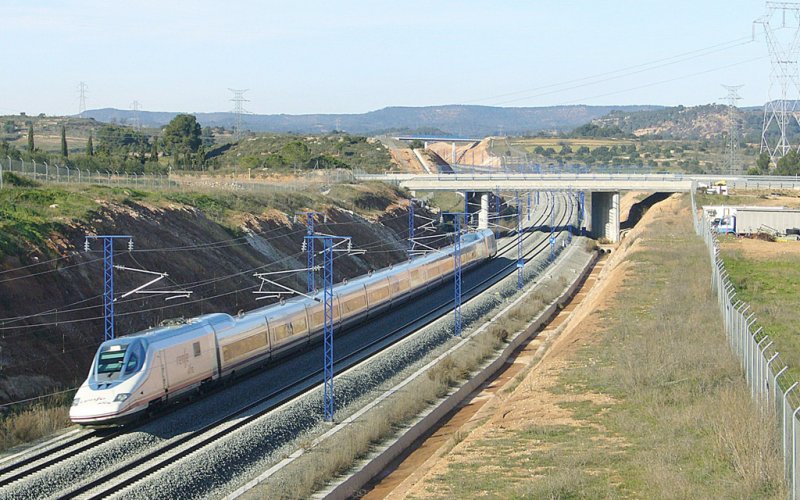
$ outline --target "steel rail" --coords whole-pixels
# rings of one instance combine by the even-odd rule
[[[102,476],[71,491],[62,495],[65,499],[89,493],[91,499],[104,498],[113,493],[128,487],[162,469],[221,439],[240,428],[260,418],[285,403],[317,387],[317,380],[322,376],[322,370],[318,369],[224,416],[205,426],[106,473]],[[416,319],[405,324],[351,352],[336,361],[338,371],[348,368],[384,350],[416,332],[421,328],[437,320],[450,311],[453,298],[434,307]],[[486,289],[516,270],[516,258],[512,262],[466,290],[467,302],[473,299]],[[114,482],[98,492],[91,492],[117,479],[123,474],[182,446],[206,433],[210,435],[168,457],[166,460],[158,461],[127,478]],[[294,389],[300,389],[215,433],[214,429],[284,393],[288,393]],[[548,238],[544,238],[525,253],[525,259],[541,254],[548,248]],[[397,337],[376,351],[360,357],[365,351],[393,337]],[[569,203],[569,211],[565,210],[559,221],[562,224],[570,219],[574,210],[573,206]],[[510,251],[516,248],[516,242],[508,244],[506,249]],[[532,232],[525,232],[527,237],[537,234]],[[566,232],[566,226],[558,226],[563,228],[560,233]],[[548,213],[545,212],[542,220],[546,220]]]

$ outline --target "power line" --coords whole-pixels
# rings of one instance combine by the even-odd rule
[[[765,58],[765,56],[761,56],[729,64],[716,67],[701,71],[649,83],[610,92],[582,98],[579,100],[589,100],[632,91],[682,80],[688,78],[699,76],[721,70],[760,60]],[[575,100],[560,102],[559,105],[571,104],[577,101]]]
[[[195,289],[201,286],[250,274],[257,271],[277,265],[289,260],[299,260],[303,252],[286,256],[279,260],[236,273],[190,283],[182,285],[174,284],[174,286],[186,289]],[[39,316],[54,314],[66,314],[98,308],[96,305],[73,309],[52,309],[41,313],[9,318],[0,318],[0,324],[24,320]],[[176,307],[201,302],[240,291],[251,290],[252,286],[209,297],[205,297],[194,300],[125,313],[120,314],[116,316],[124,316],[164,309],[168,307]],[[85,321],[93,321],[103,317],[84,318],[73,320],[66,320],[15,326],[0,326],[0,331],[18,330],[30,328],[37,328],[47,326],[56,326],[60,324],[67,324]],[[400,242],[378,241],[362,248],[370,251],[371,254],[398,252],[403,252],[400,248],[381,251],[372,249],[387,246],[400,245]],[[147,299],[143,297],[122,301],[117,301],[118,306]],[[76,302],[75,304],[82,303],[100,296],[99,295]],[[446,239],[448,235],[442,235],[436,240],[430,244]],[[338,255],[334,258],[342,257],[345,255]],[[139,262],[134,259],[137,264],[143,267]]]
[[[468,103],[483,101],[490,101],[495,99],[551,89],[547,91],[500,101],[493,104],[501,105],[559,93],[566,91],[599,84],[672,65],[752,43],[751,37],[744,37],[707,47],[648,62],[588,76],[503,94],[499,94],[491,97],[466,101]]]

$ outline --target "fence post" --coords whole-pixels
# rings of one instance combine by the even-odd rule
[[[773,384],[772,390],[770,390],[769,381],[769,375],[771,367],[772,362],[779,356],[779,352],[776,351],[774,355],[767,361],[766,365],[765,376],[766,388],[767,405],[770,406],[774,403],[773,399],[774,391],[774,387],[777,383],[777,375],[772,378]],[[779,373],[783,373],[783,369],[779,372]]]
[[[792,467],[791,472],[792,494],[793,499],[797,498],[796,491],[796,478],[797,474],[796,465],[797,460],[796,459],[797,454],[796,439],[796,416],[799,411],[800,413],[800,407],[799,407],[793,411],[792,416]]]
[[[769,339],[766,335],[759,341],[757,343],[755,339],[757,334],[761,331],[760,327],[751,338],[752,339],[751,343],[753,347],[750,355],[752,359],[751,362],[755,367],[756,360],[758,355],[761,351],[761,344],[765,339]],[[755,380],[751,380],[751,395],[754,400],[756,397],[756,387]]]
[[[760,349],[757,362],[758,362],[758,369],[757,392],[758,397],[760,402],[763,398],[764,386],[764,381],[766,378],[766,363],[765,365],[766,359],[765,354],[767,349],[772,346],[773,342],[771,339],[764,347]],[[764,339],[768,338],[766,335]]]

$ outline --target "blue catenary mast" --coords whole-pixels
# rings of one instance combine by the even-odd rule
[[[453,274],[454,280],[454,336],[461,336],[462,330],[462,273],[461,250],[461,218],[466,217],[466,213],[454,212],[443,212],[442,215],[452,215],[454,227],[454,249],[453,253],[454,263],[454,270]]]
[[[307,264],[307,289],[308,293],[312,293],[315,289],[315,278],[314,274],[315,260],[315,251],[314,238],[306,238]],[[325,215],[323,213],[314,211],[307,211],[303,212],[297,212],[296,215],[306,215],[306,222],[307,236],[313,236],[315,233],[315,221],[314,217],[318,215],[323,216]]]
[[[415,233],[415,212],[414,201],[410,200],[409,204],[408,219],[408,255],[409,259],[413,259],[412,250],[413,250]]]
[[[313,292],[315,287],[314,273],[315,257],[314,238],[309,238],[307,246],[307,292]],[[307,235],[312,236],[314,233],[314,222],[313,213],[309,212],[307,215]]]
[[[101,239],[103,243],[104,280],[103,306],[104,318],[104,342],[115,338],[114,301],[113,246],[114,239],[128,239],[128,250],[132,251],[132,237],[128,235],[100,235],[98,236],[86,236],[85,246],[85,250],[89,252],[89,239]]]
[[[524,283],[524,261],[522,249],[522,236],[523,232],[522,227],[522,210],[520,197],[518,191],[516,194],[517,216],[517,267],[518,271],[517,278],[517,288],[522,290]]]
[[[495,238],[499,237],[499,223],[501,203],[499,187],[496,187],[494,197],[495,226]]]
[[[333,422],[335,409],[333,371],[333,291],[333,275],[332,238],[323,238],[323,279],[324,323],[324,418],[326,422]]]
[[[323,311],[323,372],[324,376],[323,389],[323,405],[324,421],[333,423],[335,410],[334,387],[334,340],[333,336],[334,326],[333,293],[333,254],[336,246],[347,241],[349,250],[350,237],[323,235],[314,234],[305,236],[306,247],[310,246],[310,241],[316,239],[321,240],[323,245],[323,264],[322,268],[323,274],[322,279],[323,289],[322,293]],[[335,238],[338,243],[333,243]]]
[[[531,193],[532,192],[528,191],[527,196],[527,221],[530,222],[531,218],[531,201],[532,203],[531,197]]]
[[[454,256],[454,334],[461,337],[462,329],[462,313],[461,309],[462,297],[462,278],[461,255],[461,233],[460,214],[456,214],[454,218],[455,233]]]

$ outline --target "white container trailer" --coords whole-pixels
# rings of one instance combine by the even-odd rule
[[[787,234],[787,230],[800,228],[800,210],[796,209],[791,209],[767,207],[749,207],[747,208],[740,208],[736,211],[735,232],[738,235],[745,235],[754,234],[762,232],[775,233],[783,235]]]

